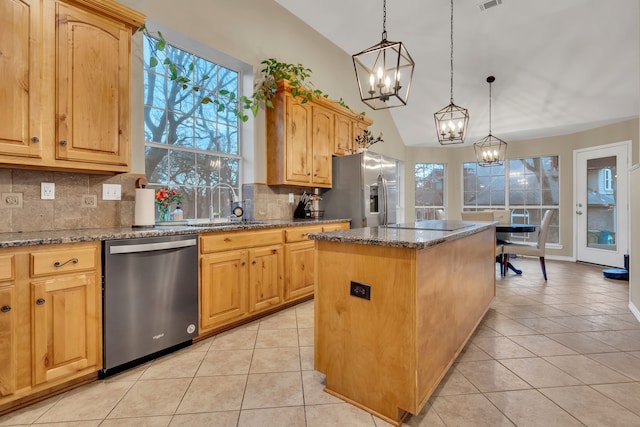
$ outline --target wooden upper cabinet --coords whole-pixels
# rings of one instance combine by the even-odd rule
[[[285,173],[287,183],[292,183],[307,184],[311,182],[311,162],[312,158],[311,121],[311,106],[308,104],[303,104],[293,97],[287,96],[286,99],[287,110],[286,115],[286,163]]]
[[[355,113],[335,102],[324,98],[313,98],[313,101],[303,102],[301,98],[294,98],[291,93],[291,89],[287,81],[279,81],[277,93],[272,101],[274,108],[266,108],[267,152],[267,184],[330,188],[332,184],[332,155],[352,154],[353,150],[354,129],[356,125],[366,128],[372,124],[371,120]]]
[[[0,25],[2,37],[0,38],[0,106],[0,156],[5,155],[39,159],[42,155],[41,143],[42,133],[39,118],[39,103],[40,63],[39,59],[41,34],[40,17],[41,0],[0,0]]]
[[[332,182],[332,158],[334,134],[334,113],[327,109],[317,106],[313,106],[312,127],[312,178],[311,183],[315,186],[326,186],[330,187]]]
[[[42,169],[117,172],[129,171],[130,153],[131,36],[144,21],[144,15],[110,0],[0,0],[0,53],[0,118],[0,164]]]
[[[121,23],[104,17],[100,17],[63,3],[57,3],[56,18],[57,45],[56,49],[57,103],[56,126],[56,159],[124,166],[129,164],[130,138],[130,58],[131,30]]]
[[[333,153],[338,156],[351,154],[355,151],[354,148],[355,143],[352,125],[352,121],[350,118],[336,114],[334,127],[335,129],[335,135]]]

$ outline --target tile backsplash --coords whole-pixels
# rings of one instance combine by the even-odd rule
[[[17,193],[22,196],[22,206],[7,205],[4,200],[0,200],[0,232],[18,232],[111,227],[131,227],[134,221],[135,199],[135,182],[141,175],[135,174],[107,175],[18,169],[0,168],[0,194]],[[312,188],[307,189],[295,187],[272,187],[262,184],[243,184],[242,197],[246,220],[288,220],[293,218],[293,213],[303,191],[312,192]],[[102,200],[102,187],[104,183],[121,185],[121,201]],[[41,182],[55,183],[55,200],[41,200]],[[95,196],[96,203],[94,208],[83,206],[84,196]],[[294,193],[294,203],[289,203],[289,193]]]
[[[131,226],[134,220],[135,190],[135,182],[140,175],[104,175],[0,168],[0,194],[17,193],[22,195],[22,207],[8,207],[4,200],[0,200],[0,232],[34,231]],[[121,185],[121,201],[102,200],[102,185],[105,183]],[[41,200],[41,182],[55,183],[55,200]],[[83,198],[88,195],[96,195],[95,207],[83,207]]]

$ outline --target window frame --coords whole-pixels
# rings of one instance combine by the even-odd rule
[[[555,242],[547,240],[547,247],[562,248],[560,238],[561,234],[560,221],[561,210],[560,197],[559,193],[561,188],[561,168],[560,155],[556,154],[543,155],[506,159],[503,166],[505,179],[504,186],[504,205],[480,205],[476,204],[475,206],[465,205],[465,186],[464,175],[465,165],[476,162],[463,162],[461,169],[461,181],[462,185],[461,198],[462,211],[469,210],[502,209],[508,210],[512,212],[512,217],[515,217],[514,222],[522,222],[526,219],[517,219],[526,217],[528,212],[514,213],[516,211],[540,210],[540,220],[545,210],[550,209],[556,211],[550,227],[557,229],[558,241]],[[558,198],[557,205],[542,204],[543,197],[540,198],[540,205],[535,205],[526,204],[522,205],[512,205],[510,198],[510,162],[520,160],[544,159],[545,158],[556,158],[557,169],[558,173]],[[510,239],[516,241],[531,241],[535,236],[535,232],[522,235],[513,234]],[[476,168],[481,167],[476,164]],[[543,191],[542,187],[539,191]]]
[[[418,221],[434,219],[436,210],[440,209],[444,210],[446,216],[447,210],[448,184],[448,164],[443,162],[415,162],[414,167],[414,221]],[[418,179],[416,177],[416,169],[420,165],[441,165],[443,170],[442,177],[442,197],[443,205],[417,205],[415,202],[417,198],[416,196]],[[422,215],[418,215],[418,210],[421,209]]]
[[[165,142],[154,142],[146,140],[144,119],[142,123],[143,161],[146,166],[148,148],[158,148],[175,152],[191,153],[195,156],[202,154],[216,157],[220,156],[232,159],[237,159],[237,185],[232,186],[240,200],[242,200],[242,186],[253,178],[253,171],[246,167],[255,163],[253,145],[254,127],[252,114],[248,121],[237,120],[237,154],[229,154],[217,151],[199,149],[194,146],[188,147],[174,146]],[[152,35],[160,31],[167,42],[167,44],[237,73],[238,94],[236,92],[236,99],[243,95],[250,95],[247,91],[253,87],[253,67],[237,59],[214,48],[155,22],[147,21],[147,27]],[[191,188],[194,192],[194,200],[199,198],[195,189],[199,188],[206,192],[206,197],[200,202],[206,206],[198,206],[198,202],[194,202],[192,213],[188,218],[193,219],[208,220],[212,219],[212,211],[206,205],[214,206],[223,215],[230,214],[231,209],[230,202],[232,197],[226,186],[216,188],[216,184],[207,186],[191,185],[186,187],[171,183],[170,164],[167,168],[166,182],[149,182],[149,188],[156,188],[168,186],[172,188]],[[140,34],[139,42],[140,50],[140,68],[142,73],[141,90],[143,99],[142,104],[143,110],[147,106],[145,97],[146,91],[145,44],[144,35]],[[144,171],[147,176],[153,171]],[[162,67],[161,63],[156,67]]]

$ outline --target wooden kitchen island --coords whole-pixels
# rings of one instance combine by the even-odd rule
[[[450,231],[373,227],[310,235],[316,242],[315,323],[315,369],[326,375],[326,391],[396,425],[400,425],[407,413],[418,414],[481,321],[495,295],[495,225],[491,223],[467,224],[466,228]]]

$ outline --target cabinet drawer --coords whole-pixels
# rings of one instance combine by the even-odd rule
[[[261,230],[237,232],[219,233],[214,233],[200,236],[200,253],[207,253],[269,245],[282,243],[282,229],[274,230]]]
[[[304,241],[308,240],[308,234],[318,233],[322,232],[322,225],[315,225],[313,226],[304,226],[289,228],[285,230],[285,241],[288,243],[293,242]]]
[[[327,232],[341,230],[346,230],[350,229],[350,224],[345,222],[343,223],[338,223],[326,224],[322,226],[322,230],[323,232]]]
[[[6,281],[14,279],[14,255],[2,255],[0,258],[0,281]]]
[[[37,252],[31,253],[31,275],[32,277],[96,269],[97,255],[95,246],[85,248],[76,248],[69,250],[56,250]]]

